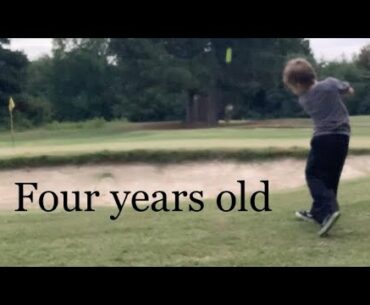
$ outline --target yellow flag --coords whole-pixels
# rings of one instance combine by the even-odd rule
[[[226,52],[226,63],[229,64],[232,62],[232,48],[229,47]]]
[[[12,98],[13,97],[10,97],[9,102],[8,109],[9,107],[9,112],[12,112],[15,107],[15,104]]]

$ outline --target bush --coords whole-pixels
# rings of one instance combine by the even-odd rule
[[[91,120],[80,122],[62,122],[54,121],[48,124],[46,124],[44,128],[48,130],[73,130],[77,129],[81,130],[86,129],[98,129],[103,127],[107,123],[105,119],[103,118],[96,118]]]

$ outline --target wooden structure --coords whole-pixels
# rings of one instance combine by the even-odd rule
[[[219,113],[220,105],[219,96],[215,90],[211,93],[199,93],[191,94],[187,104],[186,111],[186,124],[191,127],[198,126],[214,126],[218,124],[219,117]]]

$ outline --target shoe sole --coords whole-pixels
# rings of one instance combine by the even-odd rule
[[[299,219],[303,220],[307,222],[314,222],[314,219],[312,218],[306,217],[299,213],[300,212],[295,212],[295,216]]]
[[[318,234],[321,238],[322,237],[326,236],[331,229],[337,221],[341,215],[339,211],[338,211],[334,213],[328,221],[322,228],[319,232]]]

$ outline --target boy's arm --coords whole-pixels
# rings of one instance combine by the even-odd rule
[[[338,89],[340,94],[343,95],[347,96],[354,95],[354,90],[350,84],[348,83],[350,82],[341,81],[336,79],[336,83],[337,89]]]

